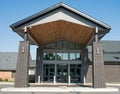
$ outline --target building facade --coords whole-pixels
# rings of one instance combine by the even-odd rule
[[[36,65],[36,72],[35,77],[36,82],[44,82],[65,83],[81,83],[85,84],[87,82],[91,82],[93,83],[93,87],[97,88],[106,87],[105,82],[106,84],[105,75],[103,53],[102,43],[100,41],[102,37],[110,31],[111,27],[108,25],[102,22],[71,7],[63,3],[58,4],[24,19],[15,23],[10,26],[13,30],[14,31],[22,37],[24,38],[24,41],[21,41],[20,43],[16,70],[15,87],[27,87],[28,85],[28,71],[30,52],[30,45],[36,45],[38,46],[37,50]],[[91,52],[92,56],[92,60],[90,61],[88,57],[88,47],[91,46],[92,48]]]
[[[120,41],[112,41],[108,40],[110,41],[101,41],[103,46],[103,52],[104,50],[103,55],[105,71],[105,79],[106,83],[111,83],[116,82],[114,83],[120,82],[120,75],[119,77],[120,71],[120,47],[119,49],[120,45]],[[16,70],[17,60],[18,53],[16,52],[0,52],[0,77],[1,81],[14,81],[15,74]],[[92,83],[92,55],[91,46],[86,47],[88,48],[88,59],[87,61],[89,65],[87,70],[86,79],[86,83]],[[35,83],[35,76],[36,64],[36,60],[30,60],[29,67],[29,71],[28,76],[29,74],[29,82],[31,83]],[[45,74],[49,74],[53,75],[53,76],[48,75],[43,75],[44,79],[46,78],[47,80],[43,80],[43,83],[49,82],[50,83],[54,83],[53,80],[54,73],[55,72],[51,72],[51,73],[48,71],[47,70],[48,73]],[[44,53],[44,62],[46,62],[49,60],[47,59],[46,61],[45,55],[46,57],[46,53]],[[50,59],[49,62],[54,60],[55,60],[55,56],[53,60]],[[72,61],[75,61],[75,55],[73,60],[72,58]],[[48,79],[48,77],[51,77],[52,79]],[[48,68],[49,69],[45,69],[48,70],[53,70]],[[72,72],[70,75],[74,75]],[[61,82],[63,83],[67,83],[67,81],[65,82]],[[70,69],[73,70],[74,70],[74,68]],[[72,82],[70,83],[74,83],[76,82]],[[81,82],[77,82],[75,83],[79,83]],[[58,80],[56,83],[59,82]],[[45,71],[42,72],[46,72],[47,71]],[[47,58],[49,58],[48,56]],[[52,68],[54,68],[53,66]]]
[[[14,82],[15,75],[16,71],[17,60],[18,52],[0,52],[0,81],[9,81]],[[30,59],[28,72],[29,78],[29,82],[36,82],[34,80],[36,65],[35,60],[31,60],[31,57]]]

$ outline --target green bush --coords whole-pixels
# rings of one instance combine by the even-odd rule
[[[2,77],[1,79],[0,77],[0,81],[3,81]]]
[[[14,82],[14,80],[8,80],[8,82]]]
[[[6,81],[8,81],[8,79],[3,80]]]

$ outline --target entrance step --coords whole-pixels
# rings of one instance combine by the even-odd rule
[[[69,87],[92,87],[92,84],[86,84],[82,85],[84,84],[74,83],[69,84],[67,83],[55,83],[57,84],[49,83],[29,83],[29,86],[32,87],[64,87],[62,88]]]

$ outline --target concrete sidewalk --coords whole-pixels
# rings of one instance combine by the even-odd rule
[[[87,87],[71,87],[61,86],[59,87],[34,87],[22,88],[18,88],[10,87],[1,89],[1,91],[6,92],[117,92],[120,90],[117,88],[112,87],[102,88],[96,88],[98,89]]]
[[[81,87],[83,86],[79,87],[80,86],[75,87],[74,88],[74,84],[70,84],[73,85],[73,86],[67,86],[67,84],[64,84],[62,87],[62,84],[58,83],[58,86],[53,85],[55,84],[42,83],[41,85],[45,85],[44,87],[40,86],[38,87],[34,87],[20,88],[15,88],[13,87],[14,83],[2,82],[0,82],[1,85],[5,84],[9,85],[13,85],[11,87],[3,88],[2,87],[1,91],[6,92],[118,92],[119,90],[120,89],[113,87],[116,86],[120,86],[120,84],[112,84],[108,83],[106,84],[107,86],[107,88],[99,88],[95,89],[97,88],[87,87]],[[37,85],[35,86],[39,85],[41,84],[36,83],[35,85]],[[108,87],[109,86],[114,86],[112,87]],[[53,87],[50,86],[51,84],[52,86]]]

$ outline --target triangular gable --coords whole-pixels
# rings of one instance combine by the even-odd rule
[[[72,22],[83,25],[90,27],[94,27],[92,28],[98,27],[102,30],[103,29],[107,29],[106,31],[108,30],[109,31],[111,27],[108,25],[88,15],[84,14],[84,13],[77,10],[63,3],[60,3],[56,5],[46,9],[31,16],[20,21],[16,22],[16,23],[11,25],[12,28],[24,28],[24,26],[31,26],[40,24],[54,21],[59,20],[64,20]]]

